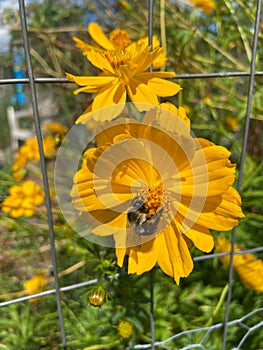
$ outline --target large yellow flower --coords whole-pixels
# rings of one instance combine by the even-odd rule
[[[93,65],[103,71],[102,76],[76,76],[66,73],[68,80],[72,80],[81,87],[74,92],[76,94],[83,92],[96,94],[92,103],[82,114],[76,122],[88,122],[87,116],[92,112],[107,106],[115,105],[114,113],[109,113],[100,117],[100,121],[106,120],[110,120],[122,112],[122,104],[126,102],[128,97],[133,103],[144,103],[154,105],[159,105],[158,96],[164,97],[176,95],[181,88],[178,84],[162,79],[175,76],[174,72],[149,72],[147,71],[152,64],[162,53],[162,48],[157,48],[151,51],[149,45],[141,49],[128,51],[112,51],[102,52],[92,49],[87,52],[87,58]],[[137,105],[137,109],[141,110],[141,106]]]
[[[90,45],[80,39],[74,36],[73,39],[76,43],[76,47],[80,48],[82,51],[85,57],[91,49],[95,49],[102,52],[110,51],[112,54],[115,50],[116,55],[118,55],[118,51],[126,52],[131,54],[135,51],[138,51],[139,48],[144,47],[148,45],[148,37],[145,37],[136,41],[132,42],[129,35],[127,31],[118,29],[113,30],[108,38],[104,33],[101,27],[97,23],[93,22],[89,24],[88,29],[89,34],[97,45]],[[153,69],[159,69],[166,63],[167,59],[164,54],[160,54],[153,62]],[[152,39],[152,48],[154,49],[160,47],[160,42],[155,34]]]
[[[244,216],[240,208],[241,201],[238,194],[232,186],[235,176],[235,166],[228,160],[230,153],[224,147],[218,146],[204,139],[196,139],[190,133],[188,122],[181,110],[177,110],[177,116],[166,109],[157,107],[148,111],[141,123],[131,118],[121,118],[113,122],[96,136],[97,147],[85,151],[81,169],[76,173],[71,194],[74,206],[91,226],[94,234],[103,237],[113,235],[116,249],[118,265],[122,267],[125,255],[129,255],[128,272],[140,274],[151,269],[158,263],[161,269],[178,283],[181,277],[186,277],[194,269],[189,249],[192,243],[199,249],[205,252],[210,252],[215,244],[209,230],[229,230],[238,224],[237,218]]]

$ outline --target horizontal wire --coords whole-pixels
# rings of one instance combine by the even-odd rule
[[[213,325],[206,327],[201,327],[194,329],[186,330],[176,334],[162,341],[155,342],[156,347],[157,346],[161,346],[171,341],[186,335],[203,332],[205,331],[210,332],[216,329],[219,329],[223,327],[224,323],[223,322],[221,323],[213,324]],[[248,319],[258,313],[262,312],[263,308],[258,308],[247,314],[238,319],[232,320],[227,323],[229,327],[231,326],[235,326],[237,325],[242,326],[242,322],[247,319]],[[138,344],[134,346],[134,349],[150,349],[151,344]],[[263,322],[259,322],[256,326],[253,326],[249,328],[249,329],[250,334],[253,330],[258,328],[262,326]],[[199,345],[201,345],[201,343],[197,343],[199,344],[192,344],[187,347],[188,348],[180,348],[181,350],[185,349],[190,348],[189,346],[194,345],[195,347]]]
[[[0,307],[9,305],[21,302],[26,301],[40,297],[42,297],[56,293],[56,289],[52,289],[26,296],[3,302],[0,303]],[[59,292],[64,292],[81,288],[96,284],[100,281],[97,277],[96,279],[86,281],[67,286],[61,287],[60,286]],[[116,278],[117,278],[121,275],[118,273],[113,276],[108,276],[104,279],[106,280],[110,280]]]
[[[200,79],[209,78],[217,78],[240,77],[248,77],[250,76],[250,72],[242,71],[236,71],[230,72],[232,71],[228,72],[223,72],[205,73],[183,74],[178,74],[171,80],[182,79],[197,79],[202,78]],[[34,82],[37,83],[74,83],[74,81],[69,80],[66,78],[57,78],[47,77],[45,78],[34,78]],[[26,78],[7,78],[5,79],[0,79],[0,85],[9,84],[18,84],[16,83],[24,84],[28,84],[30,79]],[[263,76],[263,71],[259,71],[255,72],[256,77],[257,76]]]
[[[25,301],[39,297],[42,297],[48,295],[57,293],[55,289],[45,291],[41,292],[27,296],[22,297],[3,302],[0,303],[0,307],[9,305]],[[89,280],[84,282],[78,283],[72,285],[66,286],[60,288],[60,292],[64,292],[88,286],[93,285],[99,282],[99,279],[92,279],[94,280]],[[228,256],[230,255],[230,252],[225,252],[221,253],[209,254],[202,256],[193,258],[193,261],[199,261],[217,258]],[[263,252],[263,247],[259,247],[255,248],[234,252],[234,255],[241,255],[255,253]],[[113,276],[109,276],[104,279],[109,279],[118,278],[122,275],[118,273]]]

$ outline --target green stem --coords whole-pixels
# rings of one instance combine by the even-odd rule
[[[250,46],[245,33],[241,25],[239,25],[239,19],[237,18],[235,9],[233,7],[232,2],[228,1],[229,0],[224,0],[226,6],[229,10],[234,21],[235,21],[238,31],[243,42],[243,43],[246,53],[249,62],[250,62],[252,58],[252,54]]]
[[[212,324],[214,319],[217,315],[221,308],[228,291],[229,287],[228,284],[226,284],[221,294],[218,302],[213,312],[213,313],[205,325],[205,328],[210,327]],[[205,331],[201,333],[196,342],[196,343],[200,343],[206,331]]]

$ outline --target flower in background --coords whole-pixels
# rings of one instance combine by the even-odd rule
[[[5,213],[9,213],[13,218],[17,218],[23,216],[31,217],[36,212],[36,207],[44,202],[44,193],[40,186],[35,183],[33,180],[28,180],[20,185],[14,185],[9,188],[9,196],[6,197],[2,203],[2,211]]]
[[[39,159],[39,151],[38,147],[37,138],[35,137],[33,138],[27,139],[23,145],[19,148],[18,153],[18,158],[21,157],[25,159],[27,159],[27,161],[31,160],[34,161],[38,161]]]
[[[133,324],[130,322],[126,320],[121,320],[118,325],[117,328],[119,334],[122,338],[126,339],[130,338],[133,332]]]
[[[60,124],[61,123],[53,122],[55,123],[50,123],[46,124],[43,126],[43,130],[45,130],[49,132],[52,136],[54,139],[54,140],[56,147],[60,146],[65,136],[68,131],[68,128]]]
[[[126,102],[128,97],[134,103],[143,103],[159,105],[158,96],[163,97],[173,96],[178,93],[181,88],[178,84],[170,81],[166,81],[162,78],[167,78],[174,77],[176,73],[170,72],[149,72],[149,67],[159,68],[165,64],[166,58],[162,51],[158,40],[154,35],[152,49],[148,44],[148,38],[143,38],[135,42],[130,43],[130,39],[128,33],[122,30],[114,30],[108,38],[97,23],[91,23],[88,28],[89,33],[94,40],[100,47],[87,44],[78,38],[74,37],[77,47],[81,49],[91,64],[98,68],[102,71],[100,76],[75,76],[66,72],[66,77],[82,87],[73,92],[76,94],[83,92],[95,94],[93,102],[82,114],[77,121],[85,123],[84,120],[92,112],[100,109],[104,107],[113,105],[118,106],[111,114],[97,116],[99,121],[112,120],[117,115],[121,113],[123,108],[122,104]],[[137,105],[137,107],[140,111],[145,110]]]
[[[56,150],[56,143],[55,139],[51,133],[50,135],[43,136],[43,145],[44,155],[46,159],[50,159],[50,158],[54,157]],[[39,158],[40,160],[40,156],[39,154]]]
[[[263,292],[263,261],[254,257],[253,255],[249,254],[238,254],[233,256],[233,267],[239,276],[244,285],[258,292]],[[218,253],[227,252],[231,252],[231,244],[225,237],[221,237],[216,239],[216,250]],[[220,260],[224,265],[229,266],[230,262],[230,256],[225,256],[220,258]],[[239,247],[235,245],[234,250],[236,252],[242,251]]]
[[[140,111],[145,110],[146,107],[141,107],[141,103],[155,105],[159,105],[158,96],[172,96],[178,93],[182,89],[179,85],[173,82],[162,79],[175,76],[174,72],[149,72],[147,71],[155,59],[162,53],[162,49],[158,48],[151,51],[149,46],[140,50],[134,51],[132,55],[126,51],[114,52],[109,51],[105,53],[92,49],[87,54],[89,61],[95,66],[103,71],[102,76],[76,76],[66,73],[68,79],[73,81],[82,87],[73,92],[76,94],[83,92],[96,94],[92,103],[82,114],[77,121],[85,123],[87,120],[84,121],[91,111],[95,111],[107,106],[115,105],[116,107],[112,113],[105,113],[99,116],[100,121],[111,120],[123,111],[123,106],[128,96]]]
[[[108,38],[103,32],[101,27],[97,23],[93,22],[88,25],[88,32],[89,34],[97,45],[97,46],[88,44],[76,37],[73,37],[73,39],[76,43],[76,47],[81,49],[84,56],[88,56],[87,55],[91,49],[94,49],[103,52],[109,51],[114,52],[118,55],[118,51],[125,51],[131,54],[135,51],[142,47],[146,47],[148,44],[148,36],[131,43],[130,37],[127,31],[118,29],[113,30]],[[153,62],[153,68],[157,69],[161,67],[166,63],[167,59],[164,54],[160,54]],[[160,47],[160,43],[157,37],[153,35],[152,42],[152,48],[155,49]]]
[[[35,275],[30,279],[26,281],[25,280],[24,286],[23,286],[28,295],[31,295],[44,291],[48,281],[46,276],[44,273],[40,272]],[[30,302],[36,302],[42,299],[42,297],[37,297],[39,298],[30,299]]]
[[[215,3],[213,1],[209,0],[189,0],[196,8],[202,10],[204,13],[209,14],[215,7]]]
[[[13,178],[17,181],[21,181],[26,174],[26,170],[24,169],[28,161],[39,161],[40,157],[37,139],[36,137],[25,140],[25,142],[18,150],[16,157],[12,166],[12,174]],[[54,156],[56,152],[56,148],[60,145],[64,137],[68,130],[68,128],[63,126],[58,123],[50,123],[43,126],[43,130],[49,133],[43,137],[43,146],[45,158],[49,159]]]
[[[20,151],[20,149],[19,148],[18,153],[13,164],[12,165],[12,177],[17,181],[21,181],[24,177],[26,175],[26,171],[24,168],[27,163],[28,160],[27,155],[26,153]]]
[[[236,132],[238,128],[239,124],[238,119],[235,117],[227,117],[225,120],[225,124],[228,129],[232,132]]]
[[[188,247],[193,244],[203,252],[210,252],[215,244],[209,229],[228,231],[239,223],[237,219],[244,216],[240,207],[241,202],[239,194],[232,186],[235,178],[235,165],[229,161],[230,152],[225,148],[214,144],[204,139],[197,139],[191,135],[188,121],[182,109],[174,110],[172,114],[160,106],[148,111],[141,123],[130,118],[123,118],[112,123],[96,137],[97,147],[85,151],[81,169],[76,173],[71,194],[74,206],[92,227],[92,233],[101,236],[114,235],[118,266],[122,267],[126,254],[128,258],[128,273],[141,274],[152,269],[157,262],[163,271],[179,283],[180,278],[188,276],[194,267]],[[168,109],[172,107],[168,104]]]

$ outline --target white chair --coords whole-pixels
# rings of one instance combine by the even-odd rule
[[[25,140],[34,136],[34,134],[33,130],[29,129],[21,128],[20,123],[20,119],[32,116],[32,110],[29,110],[31,109],[15,111],[13,107],[14,106],[10,106],[8,107],[7,108],[7,116],[8,120],[9,128],[11,143],[11,147],[12,151],[16,151],[18,149],[19,145],[19,141],[25,141]]]

